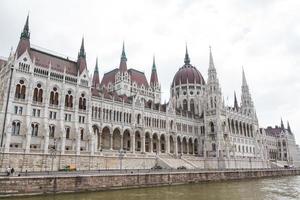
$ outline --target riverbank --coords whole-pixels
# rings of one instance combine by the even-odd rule
[[[211,181],[237,180],[242,179],[248,179],[268,177],[286,176],[295,175],[300,175],[300,169],[265,169],[263,170],[235,170],[213,171],[163,171],[141,172],[106,174],[69,174],[47,175],[24,176],[18,177],[0,177],[0,197],[23,195],[33,195],[57,193],[81,192],[118,189],[135,188],[182,184],[206,182]]]

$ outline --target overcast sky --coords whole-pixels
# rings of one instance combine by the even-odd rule
[[[129,68],[133,68],[144,71],[149,81],[151,72],[152,56],[155,54],[159,79],[162,87],[163,102],[169,98],[169,90],[174,74],[183,64],[186,41],[187,42],[191,61],[206,79],[208,66],[209,45],[211,44],[215,63],[223,92],[227,105],[232,105],[234,90],[240,97],[243,65],[259,119],[260,126],[280,124],[281,116],[285,123],[288,119],[295,136],[300,144],[300,16],[300,0],[290,0],[233,0],[229,1],[219,0],[180,0],[116,1],[112,0],[106,1],[54,1],[26,1],[0,0],[0,55],[7,57],[11,46],[15,49],[28,12],[30,16],[31,43],[69,57],[76,58],[79,50],[82,36],[84,35],[89,69],[92,74],[97,55],[99,59],[100,76],[119,65],[122,43],[124,39]]]

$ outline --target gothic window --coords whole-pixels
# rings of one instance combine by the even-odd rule
[[[20,131],[20,122],[18,121],[14,121],[12,124],[12,134],[15,135],[19,135]]]
[[[82,141],[84,138],[84,130],[82,128],[80,131],[80,137]]]
[[[183,101],[183,110],[188,110],[187,100],[185,98]]]
[[[20,80],[18,84],[16,85],[15,98],[20,99],[25,99],[26,87],[23,80]]]
[[[214,123],[212,122],[210,122],[210,127],[211,133],[214,133],[215,131]]]
[[[54,125],[50,125],[49,128],[49,136],[50,138],[54,138],[55,134],[55,126]]]
[[[141,116],[139,113],[137,116],[137,124],[140,124]]]
[[[212,143],[212,151],[216,151],[216,144],[214,143]]]
[[[73,108],[73,97],[71,91],[69,90],[65,97],[65,107],[72,108]]]
[[[81,94],[81,97],[79,99],[79,109],[86,110],[86,99],[84,94]]]
[[[70,128],[68,127],[65,128],[66,134],[66,139],[69,139],[70,137]]]
[[[34,90],[33,97],[33,101],[38,102],[42,102],[43,100],[43,89],[41,88],[41,84],[38,83]]]
[[[59,95],[56,87],[54,87],[50,94],[50,105],[58,105],[58,101]]]
[[[38,136],[38,124],[36,123],[32,123],[31,125],[32,133],[31,131],[32,136]]]
[[[192,99],[191,98],[190,105],[190,110],[193,114],[195,111],[194,100]]]

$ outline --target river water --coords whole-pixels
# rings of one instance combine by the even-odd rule
[[[205,183],[173,186],[155,187],[151,188],[133,189],[108,191],[68,194],[64,194],[29,197],[22,197],[8,198],[11,200],[203,200],[260,200],[300,200],[300,176],[288,176],[290,177],[269,178],[265,179],[247,180],[238,181],[218,182]]]

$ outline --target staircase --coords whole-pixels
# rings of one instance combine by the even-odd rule
[[[160,155],[158,158],[158,164],[163,167],[165,168],[169,168],[176,169],[181,167],[185,167],[187,169],[195,169],[196,167],[192,164],[184,159],[178,158],[172,157],[174,156],[166,155]]]

